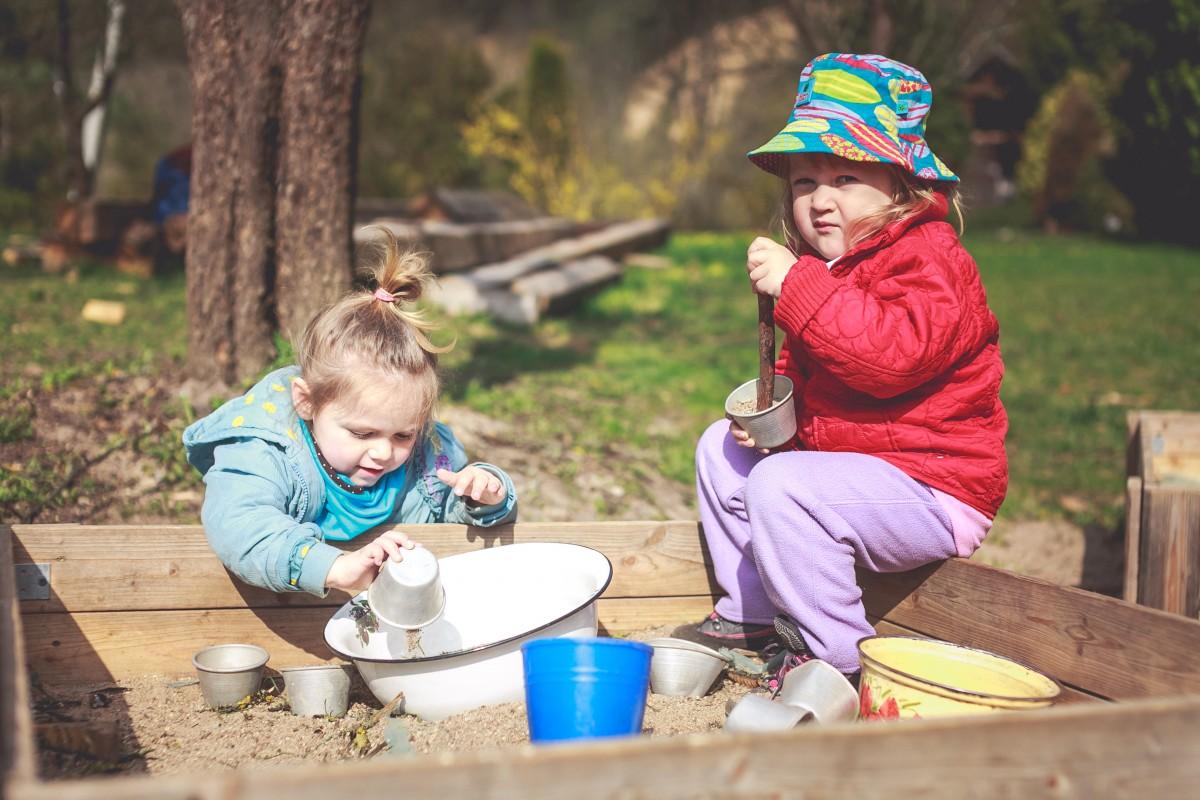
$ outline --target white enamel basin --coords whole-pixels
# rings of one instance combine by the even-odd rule
[[[439,561],[446,602],[442,616],[427,627],[413,631],[393,628],[378,620],[375,631],[366,630],[353,613],[355,604],[365,602],[366,591],[341,607],[327,623],[324,634],[327,645],[340,656],[352,660],[373,694],[385,705],[403,691],[405,712],[434,721],[483,705],[520,701],[523,697],[522,643],[533,639],[564,636],[595,636],[597,628],[595,601],[607,587],[613,572],[607,557],[595,550],[575,544],[538,542],[513,544],[449,556]]]

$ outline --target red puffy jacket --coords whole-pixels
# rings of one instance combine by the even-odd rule
[[[1008,473],[1004,442],[1008,420],[999,396],[1003,367],[998,342],[998,322],[988,307],[977,266],[945,219],[948,204],[938,195],[940,202],[914,217],[894,223],[850,250],[829,270],[820,258],[802,255],[786,276],[776,308],[776,322],[787,336],[775,368],[795,382],[799,445],[812,450],[861,452],[882,458],[912,476],[994,517],[1006,493]]]

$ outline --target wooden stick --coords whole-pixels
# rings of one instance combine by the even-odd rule
[[[757,410],[761,411],[770,407],[773,401],[774,387],[775,334],[774,317],[774,298],[769,295],[759,294],[758,299],[759,365],[760,370],[757,388]]]

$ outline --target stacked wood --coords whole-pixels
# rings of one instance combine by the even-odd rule
[[[511,192],[483,189],[438,188],[414,198],[403,200],[389,198],[363,197],[356,198],[354,216],[356,224],[367,224],[373,220],[382,218],[448,222],[464,224],[526,220],[532,220],[545,215]]]
[[[541,217],[536,219],[462,224],[451,222],[379,218],[356,229],[353,237],[357,244],[373,241],[376,235],[372,228],[381,227],[391,231],[406,247],[431,253],[431,268],[438,275],[512,257],[527,250],[543,246],[576,232],[576,223],[557,217]]]
[[[516,256],[441,278],[431,295],[434,302],[452,314],[485,313],[516,324],[531,324],[547,311],[568,306],[579,299],[582,293],[606,284],[620,276],[623,267],[614,260],[638,250],[652,249],[664,243],[669,232],[669,224],[660,218],[622,222],[528,251]]]
[[[116,253],[116,265],[119,272],[145,278],[153,276],[160,239],[160,228],[154,222],[144,219],[134,219],[121,234]]]
[[[43,269],[50,273],[63,272],[71,260],[84,255],[100,259],[114,259],[119,272],[149,278],[154,272],[161,242],[160,227],[154,220],[151,206],[144,201],[115,199],[93,198],[83,202],[67,204],[58,210],[54,232],[43,239],[40,250]],[[176,235],[175,242],[181,249],[183,240]]]
[[[27,262],[35,263],[40,260],[42,247],[39,242],[30,237],[19,235],[11,235],[0,251],[0,260],[10,267],[15,267]]]
[[[78,245],[93,246],[114,245],[129,226],[136,220],[149,220],[153,218],[151,207],[145,201],[94,198],[80,203],[69,204],[59,210],[56,225],[56,232],[65,239]]]

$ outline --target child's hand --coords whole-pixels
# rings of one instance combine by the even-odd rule
[[[455,495],[468,498],[478,505],[496,505],[506,498],[506,490],[500,478],[488,470],[474,466],[467,466],[457,472],[440,468],[436,473],[437,478],[452,488]]]
[[[738,422],[730,420],[730,434],[739,446],[751,449],[755,449],[755,442],[748,432],[739,425]],[[758,452],[765,454],[770,452],[765,448],[757,448]]]
[[[396,561],[403,560],[403,549],[412,549],[415,545],[405,534],[397,531],[390,531],[382,534],[370,543],[355,551],[341,555],[332,564],[326,577],[325,586],[330,589],[342,589],[353,595],[367,588],[376,577],[382,564],[389,558]]]
[[[749,246],[747,253],[747,268],[753,289],[757,293],[778,298],[781,293],[782,284],[788,273],[798,259],[789,249],[766,237],[756,237]]]

